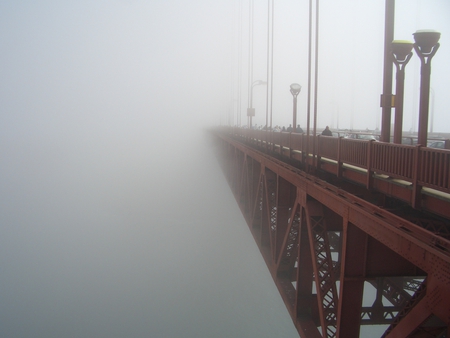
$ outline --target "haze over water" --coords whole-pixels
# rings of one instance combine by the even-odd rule
[[[204,128],[217,125],[236,112],[237,36],[238,3],[228,0],[164,1],[117,0],[111,1],[21,1],[3,0],[0,6],[0,337],[294,337],[298,336],[204,135]],[[347,0],[324,6],[321,86],[319,126],[339,120],[341,128],[353,121],[355,127],[376,127],[380,89],[380,30],[383,20],[383,2],[368,0],[362,8]],[[274,124],[289,125],[293,100],[288,87],[294,81],[306,85],[305,31],[307,2],[276,2],[274,110]],[[448,53],[448,1],[399,1],[397,38],[409,37],[416,29],[431,28],[442,30],[441,47],[433,62],[432,84],[435,97],[435,126],[448,130],[448,119],[442,118],[448,97],[441,92],[448,87],[448,67],[443,60]],[[255,4],[255,80],[265,78],[265,7]],[[351,60],[354,71],[349,75],[347,42],[332,37],[347,32],[364,32],[366,41],[373,38],[369,48],[358,49],[357,58]],[[242,29],[242,113],[247,107],[247,30]],[[257,125],[264,124],[265,100],[263,86],[254,98]],[[305,124],[305,95],[299,98],[299,124]],[[349,16],[336,23],[336,3]],[[248,27],[247,3],[242,5],[242,27]],[[354,26],[366,25],[372,29],[354,31],[346,23],[356,19]],[[408,4],[416,15],[404,14]],[[406,78],[413,80],[413,71]]]

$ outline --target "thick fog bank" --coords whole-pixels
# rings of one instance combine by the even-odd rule
[[[184,132],[177,138],[166,137],[164,132],[156,133],[150,138],[143,137],[147,131],[133,125],[132,130],[119,137],[120,133],[87,133],[78,140],[63,134],[58,138],[49,130],[44,134],[28,132],[16,137],[3,135],[1,174],[0,255],[2,270],[0,276],[0,337],[296,337],[295,330],[227,185],[208,140],[200,129],[195,133]],[[84,127],[72,132],[82,133]]]

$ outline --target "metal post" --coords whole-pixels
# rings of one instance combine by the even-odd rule
[[[294,134],[296,132],[297,114],[297,97],[300,92],[301,88],[300,84],[294,83],[290,85],[290,91],[293,96],[293,130]]]
[[[311,70],[312,62],[312,37],[313,33],[312,26],[312,21],[313,5],[312,0],[309,0],[309,20],[308,43],[308,82],[307,105],[307,121],[306,136],[307,134],[306,143],[306,154],[303,154],[304,152],[302,148],[302,155],[303,155],[307,170],[309,170],[308,160],[310,148],[310,131],[311,99],[311,84],[312,68]]]
[[[403,112],[404,94],[405,68],[412,56],[412,42],[406,41],[392,41],[392,51],[393,61],[397,69],[396,76],[395,110],[394,135],[394,143],[398,144],[402,143]]]
[[[264,85],[268,83],[266,82],[261,80],[257,80],[252,83],[250,91],[249,103],[249,107],[247,110],[247,115],[249,118],[249,129],[252,129],[252,118],[255,114],[255,111],[253,107],[253,90],[254,86],[259,85]]]
[[[252,129],[252,117],[254,113],[253,110],[253,103],[252,105],[253,97],[253,90],[254,86],[253,84],[251,88],[250,103],[250,107],[251,111],[249,112],[250,124],[250,128],[248,129]]]
[[[297,119],[296,121],[297,113],[297,96],[294,96],[293,101],[293,130],[294,134],[296,131],[296,127]]]
[[[421,73],[420,96],[419,115],[418,138],[418,145],[427,146],[428,130],[429,99],[430,93],[431,60],[439,48],[440,44],[438,42],[440,37],[440,33],[435,31],[430,31],[418,31],[413,34],[415,39],[414,48],[421,61]]]
[[[382,115],[380,140],[384,142],[390,142],[390,132],[392,100],[392,79],[393,69],[390,49],[394,34],[395,0],[386,0],[385,7],[385,17],[384,58],[383,85],[383,91],[381,98]]]

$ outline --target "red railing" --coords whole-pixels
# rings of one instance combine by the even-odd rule
[[[340,157],[338,160],[339,162],[346,163],[367,169],[368,167],[368,148],[371,141],[348,139],[341,138],[340,141],[341,146],[340,149]]]
[[[414,162],[417,147],[408,145],[403,145],[380,142],[372,142],[371,147],[371,169],[378,173],[386,174],[393,177],[412,181],[415,167]]]
[[[309,136],[302,134],[279,132],[267,132],[263,130],[253,130],[223,127],[226,132],[249,143],[266,147],[271,150],[275,150],[281,154],[293,154],[293,152],[301,152],[303,160],[310,157],[324,158],[336,161],[338,166],[351,165],[367,170],[369,176],[374,173],[388,175],[389,177],[396,178],[411,182],[415,186],[429,187],[450,194],[450,151],[446,150],[401,144],[378,142],[370,140],[350,139],[339,137]],[[286,147],[290,152],[282,152]]]
[[[450,191],[450,151],[430,148],[420,148],[418,163],[419,170],[418,171],[418,182],[422,185],[446,192]]]
[[[305,142],[304,134],[291,134],[291,147],[300,151],[306,151]],[[275,132],[274,134],[276,134]]]
[[[327,137],[319,137],[318,142],[318,153],[319,153],[321,157],[325,157],[334,160],[338,161],[339,147],[339,138]]]
[[[271,133],[273,142],[273,144],[278,145],[282,144],[281,143],[281,133]]]

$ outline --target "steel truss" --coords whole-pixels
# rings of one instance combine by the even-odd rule
[[[241,210],[270,271],[295,325],[301,337],[359,337],[361,325],[371,325],[384,324],[389,326],[382,337],[450,337],[450,241],[406,220],[276,159],[223,135],[219,135],[218,139],[222,155],[224,171]],[[375,290],[376,296],[371,306],[363,305],[364,290],[369,287]]]

